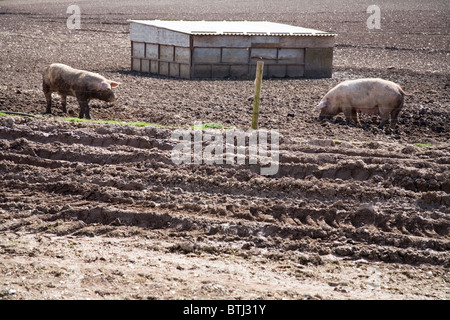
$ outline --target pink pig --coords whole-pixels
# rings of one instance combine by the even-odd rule
[[[66,96],[75,96],[80,106],[79,118],[85,117],[90,120],[90,115],[88,102],[92,99],[97,99],[109,102],[113,102],[117,100],[111,88],[116,87],[120,84],[114,81],[109,80],[98,74],[82,70],[75,69],[63,64],[54,63],[47,67],[43,73],[43,89],[47,103],[46,113],[51,113],[52,92],[57,92],[61,97],[63,112],[67,113],[66,106]]]
[[[352,119],[357,125],[361,125],[358,118],[358,113],[361,113],[373,115],[380,114],[381,120],[379,127],[381,130],[387,121],[391,118],[390,128],[396,127],[398,115],[403,106],[405,94],[400,86],[393,82],[377,78],[369,78],[367,79],[347,80],[337,85],[326,94],[316,108],[316,112],[320,110],[319,120],[326,118],[330,118],[342,112],[344,113],[347,123],[350,123]]]

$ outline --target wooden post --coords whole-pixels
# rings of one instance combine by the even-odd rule
[[[259,111],[260,97],[261,85],[263,72],[264,62],[262,61],[258,61],[257,64],[256,74],[255,85],[255,94],[253,104],[252,123],[251,128],[255,130],[258,129],[258,121]]]

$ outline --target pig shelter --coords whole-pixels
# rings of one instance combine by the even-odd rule
[[[332,64],[334,40],[335,34],[321,31],[283,24],[263,21],[173,21],[151,20],[128,20],[130,24],[131,56],[131,70],[188,79],[193,78],[253,78],[255,74],[257,61],[264,61],[264,76],[270,78],[283,78],[287,77],[298,78],[323,78],[332,76]]]

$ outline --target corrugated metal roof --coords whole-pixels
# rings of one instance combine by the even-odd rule
[[[328,33],[323,31],[295,26],[284,24],[265,21],[187,21],[181,20],[177,21],[161,20],[127,20],[131,22],[148,25],[188,34],[197,35],[240,35],[263,36],[336,36],[336,34]]]

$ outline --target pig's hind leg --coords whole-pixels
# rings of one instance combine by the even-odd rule
[[[390,117],[390,111],[389,113],[388,108],[384,108],[380,107],[379,109],[381,120],[379,127],[379,129],[383,129],[384,127],[384,126],[389,119]]]
[[[391,119],[390,127],[391,129],[395,129],[397,122],[398,116],[400,112],[403,107],[404,103],[404,95],[403,91],[401,91],[401,95],[398,97],[396,102],[390,113]]]
[[[401,108],[401,106],[397,106],[399,107],[395,107],[391,112],[391,119],[390,128],[394,130],[397,124],[398,115],[399,115]]]

